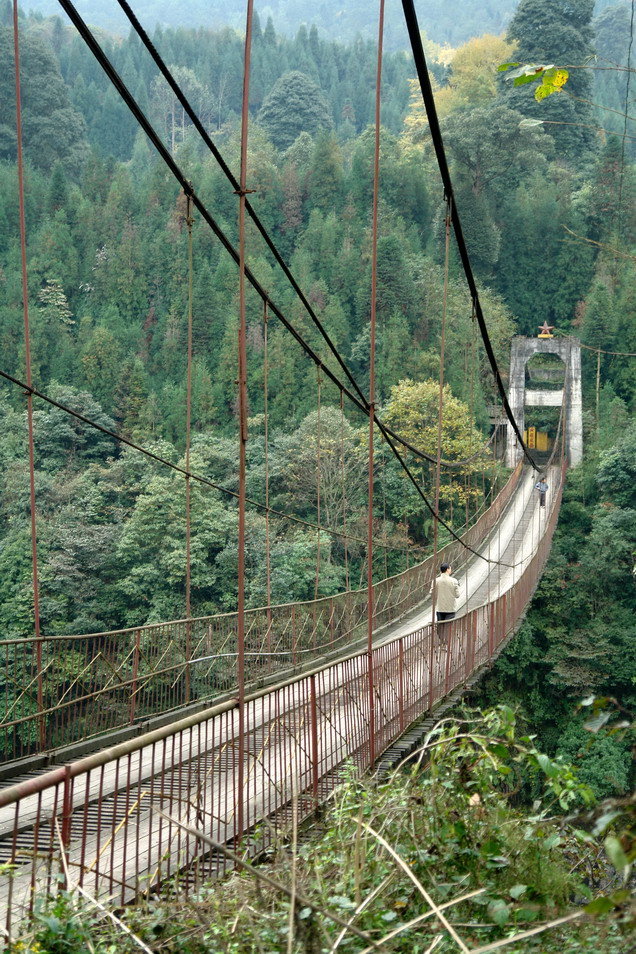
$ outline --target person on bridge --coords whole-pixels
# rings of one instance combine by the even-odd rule
[[[544,476],[540,476],[539,479],[535,485],[535,489],[539,492],[540,507],[545,507],[546,499],[546,493],[548,489],[548,485],[546,481]]]
[[[436,609],[436,618],[438,622],[454,619],[457,601],[460,595],[460,586],[458,580],[451,575],[452,569],[450,565],[446,563],[442,563],[440,567],[440,574],[431,584],[430,592],[434,597],[434,601]]]

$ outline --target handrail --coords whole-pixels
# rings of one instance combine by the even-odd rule
[[[238,707],[238,699],[231,698],[223,702],[111,747],[106,748],[73,762],[58,767],[35,778],[24,781],[0,791],[0,808],[14,803],[27,795],[36,794],[61,781],[69,774],[72,778],[120,758],[127,757],[172,736],[204,723],[218,715],[232,711]],[[367,655],[366,649],[361,649],[308,670],[275,684],[257,690],[245,696],[246,703],[260,700],[341,665]],[[563,466],[560,480],[550,508],[550,523],[559,512],[565,470]],[[497,601],[490,600],[476,606],[463,616],[469,616]],[[406,637],[402,636],[383,643],[380,648],[384,649],[398,643]],[[529,572],[539,555],[539,546],[524,571]],[[428,624],[414,631],[411,635],[429,628]],[[519,580],[510,589],[518,585]],[[549,526],[545,533],[550,533]]]
[[[97,633],[0,640],[0,671],[11,673],[18,693],[5,696],[4,712],[0,714],[0,760],[7,762],[94,739],[106,733],[138,725],[153,717],[173,712],[195,702],[206,707],[217,696],[231,693],[235,685],[237,613],[228,613],[156,623]],[[367,624],[367,593],[363,588],[309,601],[254,608],[246,612],[246,652],[248,685],[276,680],[277,675],[300,672],[324,658],[330,659],[355,645]],[[375,631],[410,612],[426,598],[435,569],[432,554],[426,560],[375,584],[374,627]],[[518,465],[487,509],[463,535],[469,545],[477,545],[495,524],[518,484],[522,466]],[[36,709],[30,696],[34,676],[33,659],[37,648],[43,655],[44,689],[43,704]],[[458,562],[464,551],[460,542],[450,541],[438,552],[438,558]],[[44,737],[43,744],[30,728],[36,722]]]
[[[62,640],[76,640],[123,635],[134,635],[136,631],[154,627],[187,624],[204,623],[216,620],[227,619],[237,616],[236,611],[232,610],[222,613],[217,613],[199,617],[186,617],[164,621],[151,622],[123,628],[78,634],[47,634],[37,637],[14,637],[7,639],[0,639],[0,647],[9,645],[22,644],[27,640],[31,643],[40,642],[52,642]],[[318,597],[310,600],[273,604],[247,608],[245,614],[254,614],[286,609],[293,607],[307,607],[327,603],[335,598],[351,594],[366,594],[366,587],[359,587],[328,596]],[[504,496],[508,499],[518,480],[522,467],[522,462],[518,462],[508,479],[492,502],[489,508],[479,516],[478,520],[461,535],[461,540],[467,542],[471,534],[486,521],[487,516]],[[422,567],[432,558],[432,554],[418,563],[404,570],[378,581],[377,585],[394,581]],[[462,546],[456,541],[449,541],[448,545]]]
[[[345,763],[361,773],[369,769],[368,653],[362,649],[247,695],[244,702],[244,787],[237,789],[238,702],[235,697],[145,734],[58,767],[0,791],[0,838],[7,882],[0,893],[0,921],[8,938],[13,938],[20,922],[32,916],[38,895],[54,894],[71,870],[74,884],[85,885],[93,897],[118,906],[140,898],[168,879],[173,888],[188,890],[228,870],[228,862],[195,836],[182,834],[181,820],[222,844],[242,842],[243,850],[260,852],[287,831],[290,804],[294,799],[302,818],[339,783]],[[379,755],[414,721],[463,684],[496,654],[521,620],[546,562],[559,511],[564,471],[563,467],[542,536],[523,574],[506,592],[446,624],[445,649],[435,649],[431,623],[374,646],[372,654],[375,699],[374,748]],[[237,826],[239,797],[245,822],[240,831]],[[174,821],[159,813],[168,804]]]

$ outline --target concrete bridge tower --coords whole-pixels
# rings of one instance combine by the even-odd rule
[[[573,337],[554,338],[549,334],[550,330],[546,324],[538,338],[515,336],[512,341],[509,392],[508,397],[512,412],[521,432],[524,428],[525,406],[560,406],[565,399],[566,429],[565,433],[566,453],[570,466],[576,466],[582,459],[582,433],[581,349],[579,340]],[[528,361],[536,354],[555,354],[564,362],[566,387],[560,390],[526,389],[525,372]],[[523,454],[513,428],[508,424],[506,446],[506,463],[508,467],[514,467]]]

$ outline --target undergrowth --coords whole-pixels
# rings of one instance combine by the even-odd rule
[[[89,910],[70,894],[60,895],[37,919],[34,934],[12,945],[12,953],[65,954],[149,951],[170,954],[361,954],[376,948],[396,954],[412,954],[489,951],[498,942],[508,954],[627,954],[634,949],[634,907],[628,890],[629,864],[608,849],[626,833],[616,830],[617,814],[586,824],[579,819],[589,815],[592,795],[567,764],[538,753],[530,736],[518,736],[514,713],[503,706],[463,721],[442,720],[428,737],[419,755],[384,780],[357,777],[352,768],[332,796],[324,821],[324,833],[298,844],[295,836],[270,848],[268,862],[203,887],[187,898],[175,891],[127,909],[121,916],[132,936]],[[526,775],[531,774],[542,793],[529,810],[511,805]],[[527,933],[567,917],[571,918],[532,936]],[[293,899],[263,880],[263,875],[292,893]]]

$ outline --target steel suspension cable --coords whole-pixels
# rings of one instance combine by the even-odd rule
[[[625,157],[627,133],[629,95],[631,76],[631,72],[630,67],[634,33],[635,0],[631,0],[630,27],[630,36],[628,48],[627,63],[627,75],[625,93],[625,113],[621,153],[618,202],[618,226],[619,236],[621,230],[623,214],[622,209],[622,204],[625,164]]]
[[[17,0],[13,0],[14,65],[15,79],[17,159],[19,213],[22,285],[24,341],[25,353],[28,442],[30,505],[31,555],[32,563],[34,629],[36,644],[37,707],[40,714],[44,711],[43,688],[43,673],[39,588],[35,478],[35,457],[32,396],[32,377],[26,244],[26,230],[21,97],[18,9]],[[46,730],[44,718],[38,719],[38,728],[42,750],[46,747]]]
[[[58,0],[61,5],[121,96],[172,173],[186,193],[191,195],[193,203],[219,240],[238,265],[239,259],[238,253],[223,231],[199,198],[143,113],[118,74],[99,46],[95,38],[70,0]],[[250,269],[245,264],[245,275],[261,298],[308,355],[357,408],[368,414],[368,404],[358,399],[322,361],[275,304]],[[418,484],[403,457],[394,445],[396,441],[419,457],[435,463],[433,458],[396,434],[375,415],[375,421],[393,453],[431,514],[435,516],[435,511]],[[439,518],[441,523],[457,541],[470,551],[481,557],[477,552],[464,543],[451,527]],[[461,466],[461,462],[447,462],[451,466]],[[15,380],[5,373],[0,372],[8,380]],[[339,532],[334,535],[343,536]]]
[[[621,352],[611,351],[587,345],[581,342],[579,342],[580,347],[587,350],[600,354],[604,354],[609,356],[630,357],[636,357],[636,352]]]
[[[475,314],[473,305],[471,312],[470,360],[470,391],[469,400],[471,431],[471,448],[472,444],[474,415],[475,397],[475,363],[476,359],[475,338]],[[466,528],[468,528],[469,515],[469,499],[472,486],[471,473],[469,472],[467,476],[466,505]],[[496,435],[496,427],[494,433]]]
[[[451,205],[451,214],[454,233],[464,272],[470,292],[484,346],[501,399],[508,419],[515,432],[524,456],[533,467],[534,461],[527,448],[522,434],[511,410],[488,332],[471,263],[454,197],[454,192],[438,118],[417,16],[413,0],[402,0],[403,9],[421,91],[428,119],[434,148],[443,184],[445,196]]]
[[[345,532],[347,524],[347,506],[344,449],[344,421],[345,423],[343,394],[340,390],[340,439],[341,461],[341,479],[342,513],[343,517],[342,522]],[[349,591],[350,587],[348,549],[347,537],[345,535],[344,540],[345,585],[346,591]]]
[[[386,493],[386,461],[384,444],[381,448],[381,482],[383,502],[383,538],[385,545],[387,538],[387,516]],[[385,546],[383,554],[384,564],[384,577],[388,579],[388,554]]]
[[[238,360],[239,442],[239,486],[238,541],[237,664],[238,728],[237,827],[235,841],[240,844],[244,830],[245,799],[244,793],[245,749],[245,556],[246,482],[247,407],[246,305],[245,212],[247,189],[247,157],[249,118],[249,98],[253,8],[253,0],[247,0],[242,107],[241,118],[240,185],[237,191],[239,202],[238,224],[239,232],[239,305]]]
[[[198,115],[195,111],[150,38],[126,0],[116,0],[149,53],[155,64],[177,98],[205,144],[212,154],[228,180],[236,191],[239,187],[238,182],[215,144],[205,129]],[[333,355],[362,400],[366,400],[363,393],[339,352],[273,241],[268,231],[250,202],[246,199],[245,208],[272,254],[288,280],[312,321],[324,339]]]
[[[321,468],[322,464],[321,455],[321,382],[320,369],[318,366],[316,370],[317,376],[317,418],[316,441],[316,489],[317,519],[318,527],[316,539],[317,543],[316,556],[316,568],[314,594],[314,599],[318,598],[321,562]]]
[[[447,312],[449,265],[451,220],[451,211],[452,199],[447,196],[445,224],[444,282],[443,286],[442,317],[440,341],[439,383],[437,433],[437,458],[435,476],[435,510],[437,515],[434,519],[433,560],[433,573],[436,573],[438,549],[438,530],[440,495],[442,430],[443,423],[445,355],[445,343]],[[434,646],[437,636],[436,606],[437,602],[438,588],[434,582],[433,586],[431,616],[431,637],[429,645],[429,710],[433,705],[433,682]]]
[[[57,0],[60,4],[141,127],[186,194],[191,194],[193,202],[206,222],[235,262],[239,265],[239,254],[216,221],[199,198],[141,109],[77,10],[71,0]],[[267,302],[270,309],[297,341],[306,353],[338,387],[342,389],[352,403],[367,416],[368,404],[361,389],[345,365],[342,358],[314,312],[318,329],[340,364],[358,395],[353,394],[322,361],[270,298],[247,265],[245,271],[246,276],[263,301]],[[435,463],[436,458],[408,442],[386,425],[385,430],[398,442],[417,456]],[[446,467],[461,467],[464,462],[442,459],[442,465]],[[220,153],[213,147],[215,158],[219,161]],[[174,88],[175,92],[179,88],[173,78]],[[231,181],[234,185],[237,181],[232,177]],[[187,102],[182,93],[183,101]]]
[[[186,201],[187,255],[188,281],[187,320],[187,350],[186,395],[185,494],[185,519],[186,571],[185,586],[186,631],[186,702],[190,702],[190,668],[189,661],[192,654],[191,639],[191,568],[191,487],[190,464],[191,437],[192,395],[193,319],[193,254],[192,231],[193,222],[191,197],[187,195]]]
[[[51,397],[45,393],[29,385],[24,381],[0,369],[0,377],[15,386],[74,418],[166,467],[185,477],[189,475],[192,480],[228,496],[238,501],[238,493],[190,470],[190,472],[153,451],[110,429]],[[246,502],[257,509],[286,521],[314,530],[319,527],[316,523],[272,507],[250,497],[246,497]],[[341,539],[345,537],[354,542],[367,544],[362,538],[323,526],[319,529],[332,536]],[[415,548],[424,552],[428,549],[420,545]],[[397,550],[401,548],[390,545],[388,549]],[[376,541],[376,546],[383,546],[382,541]]]
[[[267,303],[263,304],[263,312],[264,356],[263,370],[264,406],[264,457],[265,479],[265,503],[266,507],[265,516],[265,546],[266,568],[266,593],[268,624],[268,640],[270,639],[271,623],[271,568],[270,535],[269,492],[269,412],[268,408],[269,394],[268,318]]]
[[[374,427],[375,405],[375,368],[377,293],[377,262],[380,138],[382,63],[384,32],[384,14],[385,0],[380,0],[379,5],[377,66],[376,71],[374,154],[373,175],[371,282],[369,397],[368,504],[367,581],[367,653],[369,703],[369,761],[372,766],[375,761],[375,697],[373,663],[374,599],[373,570],[373,515],[374,493]]]

